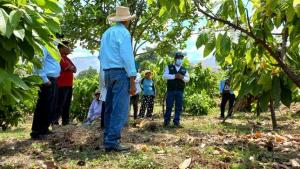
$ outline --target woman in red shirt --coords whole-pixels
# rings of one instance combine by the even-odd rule
[[[56,114],[57,114],[55,123],[53,124],[59,124],[58,121],[61,115],[62,119],[62,125],[66,125],[69,124],[69,113],[71,100],[72,96],[73,78],[73,73],[76,73],[76,67],[72,62],[67,56],[71,51],[68,46],[69,42],[65,41],[63,41],[62,44],[57,45],[61,55],[61,62],[60,60],[61,71],[60,75],[58,79],[58,98],[57,109]]]

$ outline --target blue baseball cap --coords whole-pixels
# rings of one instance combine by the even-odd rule
[[[176,52],[175,54],[175,58],[178,57],[184,57],[184,54],[181,52]]]

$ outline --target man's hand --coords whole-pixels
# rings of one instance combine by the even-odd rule
[[[135,81],[135,77],[130,77],[130,89],[129,91],[130,95],[133,95],[131,96],[135,95],[136,91]]]
[[[76,73],[77,70],[75,66],[70,66],[69,70],[70,69],[73,73]]]
[[[51,86],[52,82],[51,84],[51,81],[49,81],[43,84],[45,86]]]
[[[179,79],[183,80],[184,76],[182,74],[178,73],[175,75],[176,80],[177,79]]]

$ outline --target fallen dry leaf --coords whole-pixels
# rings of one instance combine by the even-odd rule
[[[179,169],[187,169],[190,165],[192,160],[193,159],[189,158],[185,160],[179,165]]]
[[[292,168],[297,169],[299,169],[300,167],[300,165],[298,161],[300,160],[298,159],[290,159],[290,162],[292,166]]]

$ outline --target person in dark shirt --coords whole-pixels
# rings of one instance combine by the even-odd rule
[[[182,66],[184,54],[180,52],[177,52],[174,59],[175,63],[173,64],[168,65],[165,69],[163,76],[163,78],[167,80],[167,91],[166,106],[166,110],[164,118],[164,126],[169,126],[171,116],[172,109],[175,101],[175,114],[173,122],[175,127],[181,127],[180,122],[180,116],[182,112],[183,102],[183,96],[185,85],[189,80],[189,75],[187,69]]]

